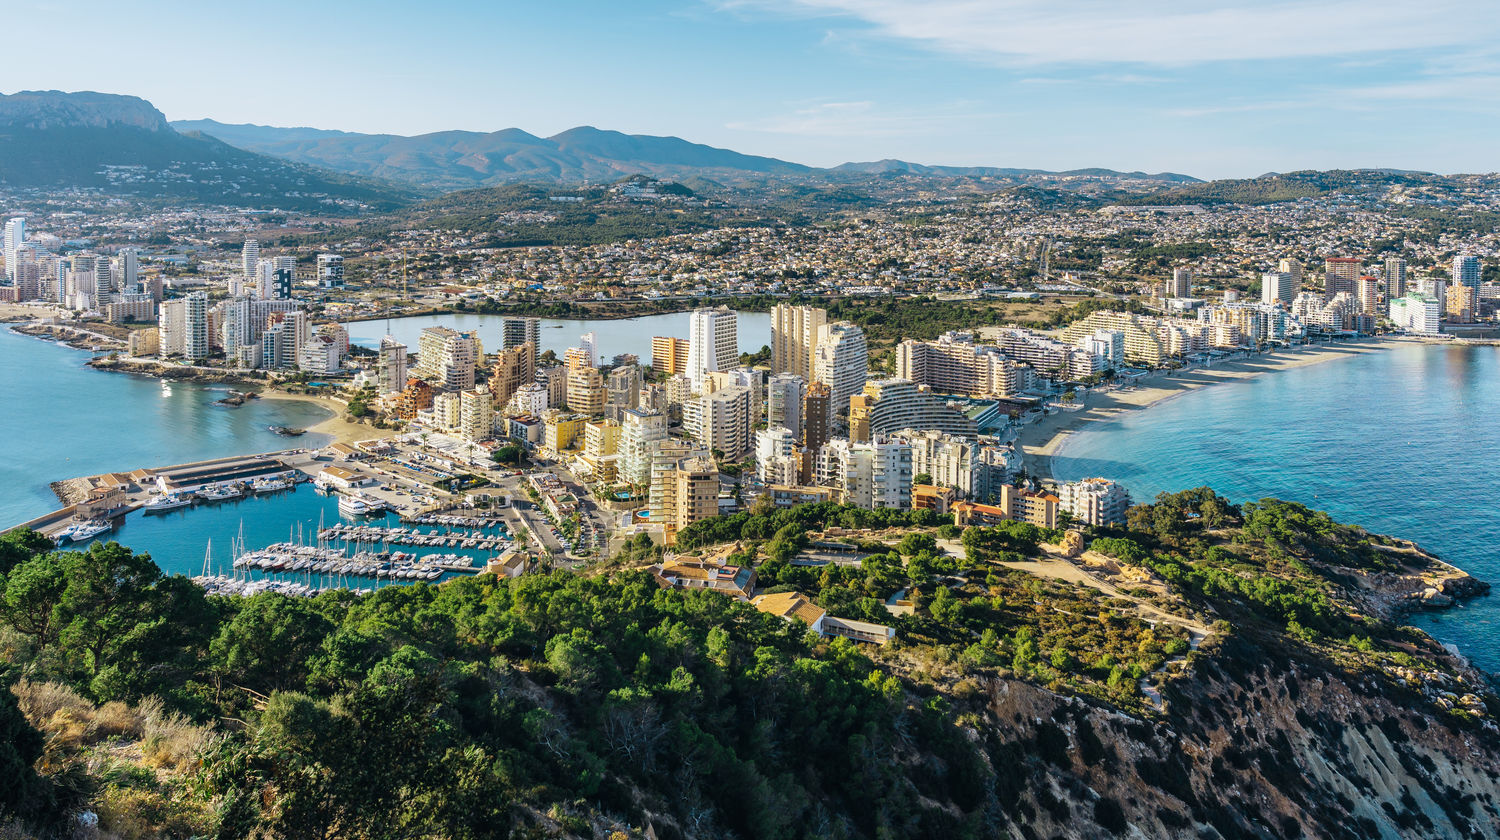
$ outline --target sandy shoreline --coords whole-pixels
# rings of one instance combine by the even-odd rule
[[[381,429],[362,423],[348,420],[345,416],[346,404],[331,398],[266,389],[258,391],[259,398],[265,400],[284,400],[311,403],[322,407],[332,412],[332,416],[308,428],[307,433],[331,436],[329,443],[341,442],[350,443],[365,440],[380,439],[394,436],[399,433],[393,429]]]
[[[1137,384],[1123,389],[1092,392],[1085,397],[1081,408],[1071,411],[1057,410],[1020,428],[1016,442],[1026,474],[1039,479],[1052,479],[1051,459],[1070,435],[1091,423],[1118,418],[1126,413],[1141,410],[1188,392],[1217,384],[1251,379],[1268,373],[1341,359],[1386,349],[1392,345],[1380,339],[1367,339],[1336,344],[1275,351],[1266,354],[1215,362],[1212,367],[1197,367],[1184,371],[1150,373]]]

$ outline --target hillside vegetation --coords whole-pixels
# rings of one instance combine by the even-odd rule
[[[735,514],[684,528],[681,551],[731,544],[732,560],[757,565],[764,588],[805,592],[833,614],[894,625],[898,639],[882,649],[814,638],[805,629],[714,593],[664,591],[642,570],[662,554],[642,536],[590,577],[566,573],[383,588],[368,596],[213,598],[119,544],[61,553],[29,531],[0,536],[0,649],[9,691],[0,691],[0,771],[18,782],[0,793],[14,836],[51,836],[87,809],[107,836],[348,838],[577,837],[783,838],[1151,836],[1252,837],[1492,836],[1500,827],[1500,738],[1491,719],[1496,699],[1481,677],[1425,637],[1373,609],[1379,589],[1359,582],[1433,572],[1425,554],[1286,502],[1235,506],[1204,488],[1132,509],[1128,527],[1084,538],[1015,523],[959,530],[928,511],[866,511],[829,504]],[[846,541],[863,558],[857,565],[812,567],[791,562],[816,538]],[[911,616],[890,616],[881,605],[898,592],[914,604]]]

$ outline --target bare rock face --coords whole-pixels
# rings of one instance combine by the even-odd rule
[[[22,91],[8,96],[0,94],[0,126],[39,130],[75,127],[90,128],[129,127],[155,131],[171,131],[164,115],[145,100],[137,97],[92,92]]]
[[[995,772],[995,797],[1008,818],[998,819],[993,836],[1032,838],[1160,837],[1165,838],[1419,838],[1494,837],[1500,830],[1500,734],[1492,725],[1466,725],[1423,704],[1416,692],[1368,675],[1351,675],[1314,660],[1284,659],[1243,640],[1200,657],[1196,675],[1170,688],[1171,708],[1161,719],[1143,720],[1005,677],[986,684],[985,744]]]

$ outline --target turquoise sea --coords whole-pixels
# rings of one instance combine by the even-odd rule
[[[0,458],[0,530],[39,516],[59,507],[49,481],[149,466],[163,466],[232,455],[321,445],[327,438],[309,433],[292,443],[268,430],[273,424],[305,429],[331,416],[329,411],[314,404],[295,401],[256,400],[234,409],[212,405],[228,392],[226,387],[176,383],[166,384],[155,378],[99,371],[85,366],[88,353],[17,333],[0,324],[0,429],[4,429],[4,448]]]
[[[1195,390],[1116,420],[1094,424],[1066,439],[1053,463],[1053,475],[1063,481],[1098,475],[1123,482],[1136,500],[1205,484],[1237,502],[1277,496],[1325,510],[1339,520],[1409,539],[1497,587],[1496,594],[1447,611],[1415,615],[1411,621],[1490,671],[1500,670],[1500,431],[1500,347],[1452,347],[1392,342],[1388,349]]]

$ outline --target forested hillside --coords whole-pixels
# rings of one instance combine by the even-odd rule
[[[1500,739],[1493,722],[1495,696],[1483,677],[1398,620],[1373,582],[1432,573],[1434,561],[1409,546],[1274,499],[1241,507],[1201,489],[1132,509],[1128,528],[1073,536],[1018,523],[960,530],[927,512],[866,511],[827,504],[743,513],[693,525],[681,534],[680,551],[731,543],[736,561],[755,564],[768,591],[804,591],[832,614],[893,624],[898,639],[884,649],[818,639],[797,625],[713,593],[664,591],[642,570],[662,553],[642,537],[590,576],[559,572],[507,581],[484,576],[441,584],[386,587],[369,596],[215,598],[115,543],[62,553],[29,531],[0,536],[0,716],[0,804],[12,821],[7,837],[66,836],[80,813],[96,816],[106,837],[466,838],[471,837],[1262,837],[1493,836],[1500,826]],[[859,566],[813,568],[789,563],[815,535],[834,529],[864,557]],[[915,604],[912,616],[890,616],[880,605],[898,591]]]

